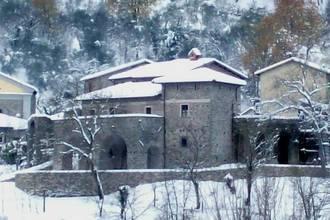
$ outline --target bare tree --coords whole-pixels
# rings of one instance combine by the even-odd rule
[[[330,184],[322,179],[318,179],[309,177],[300,177],[296,178],[292,181],[294,189],[298,196],[298,200],[297,202],[300,207],[302,207],[303,212],[306,220],[315,220],[320,218],[321,212],[324,208],[330,204],[330,195],[327,189]]]
[[[204,127],[200,128],[198,131],[191,129],[195,126],[191,126],[188,128],[186,128],[187,133],[187,137],[189,141],[188,145],[189,149],[189,151],[182,162],[185,169],[186,168],[188,172],[188,177],[189,179],[192,183],[194,188],[196,199],[196,209],[200,209],[201,205],[200,191],[199,186],[199,182],[197,168],[201,168],[205,165],[206,161],[205,153],[208,153],[207,148],[208,145],[207,142],[204,142],[204,138],[205,134]]]
[[[92,176],[95,181],[97,185],[97,195],[98,193],[100,207],[99,208],[99,215],[102,216],[103,207],[104,199],[104,193],[102,184],[99,173],[97,168],[95,159],[96,147],[95,141],[97,135],[101,129],[100,123],[98,121],[98,116],[96,115],[91,116],[90,121],[89,118],[82,119],[79,115],[76,108],[72,107],[73,111],[72,119],[76,124],[78,129],[73,131],[79,134],[86,144],[87,145],[83,147],[77,146],[73,143],[68,143],[64,141],[61,141],[57,144],[63,145],[69,148],[70,150],[64,153],[74,152],[79,154],[79,155],[87,160]]]
[[[284,102],[280,99],[268,101],[260,104],[262,105],[270,103],[275,103],[279,107],[274,111],[267,113],[270,117],[292,110],[296,110],[295,111],[299,117],[301,126],[300,127],[300,131],[308,132],[312,134],[316,137],[318,148],[318,153],[320,158],[321,166],[325,171],[327,161],[325,149],[329,144],[330,127],[329,122],[329,103],[323,103],[317,95],[322,91],[330,88],[330,83],[322,85],[314,85],[312,89],[308,84],[306,77],[307,74],[305,68],[303,68],[301,78],[291,81],[283,81],[284,85],[288,88],[288,92],[283,96],[287,98]]]
[[[266,121],[261,121],[258,123],[257,130],[249,130],[249,143],[247,147],[247,151],[245,155],[246,173],[247,195],[245,202],[244,219],[249,220],[251,219],[251,200],[252,186],[256,176],[255,173],[260,166],[273,158],[274,154],[273,148],[277,144],[279,135],[276,130],[266,138],[260,131],[262,123]]]

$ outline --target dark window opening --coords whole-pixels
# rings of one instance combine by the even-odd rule
[[[188,145],[188,141],[186,137],[182,137],[181,140],[181,146],[183,147],[187,147]]]
[[[91,114],[89,115],[96,115],[96,110],[95,109],[91,109],[89,113]]]
[[[181,105],[181,117],[188,117],[188,113],[189,109],[188,105]]]
[[[150,107],[146,107],[145,112],[147,114],[152,114],[152,108]]]
[[[4,143],[5,142],[5,138],[4,134],[0,134],[0,143]]]
[[[197,90],[199,89],[199,84],[197,83],[194,84],[194,89]]]
[[[289,133],[285,132],[281,132],[280,135],[279,140],[277,146],[277,155],[278,163],[281,164],[288,164],[289,160],[288,154],[288,150],[291,138],[291,136]]]
[[[0,109],[0,113],[3,113],[2,109]]]

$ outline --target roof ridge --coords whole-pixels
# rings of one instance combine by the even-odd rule
[[[280,66],[292,61],[302,64],[320,71],[324,72],[328,74],[330,74],[330,71],[327,69],[323,68],[318,64],[314,62],[310,61],[306,60],[308,59],[304,59],[297,57],[291,57],[287,59],[286,59],[270,65],[259,70],[254,72],[255,75],[259,75],[271,69],[273,69]]]
[[[82,81],[83,81],[91,79],[108,74],[112,72],[119,71],[119,70],[127,68],[131,66],[138,65],[144,63],[148,63],[150,64],[155,62],[151,60],[146,58],[144,58],[138,60],[126,63],[124,63],[107,68],[103,70],[97,71],[86,75],[79,80]]]

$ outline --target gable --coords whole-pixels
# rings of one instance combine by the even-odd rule
[[[260,97],[263,101],[267,100],[278,99],[282,97],[287,94],[289,89],[282,81],[293,81],[300,80],[303,76],[303,66],[299,63],[291,61],[286,63],[282,65],[279,65],[262,73],[263,74],[258,75],[259,79],[259,91]],[[324,85],[328,83],[328,79],[329,74],[325,74],[324,72],[309,66],[305,66],[304,72],[306,79],[306,87],[310,90],[316,89],[315,85]],[[324,89],[315,94],[315,98],[319,100],[327,99],[327,91]]]
[[[36,90],[31,87],[29,87],[24,84],[14,80],[14,79],[8,76],[8,77],[3,74],[0,74],[0,93],[32,93]]]

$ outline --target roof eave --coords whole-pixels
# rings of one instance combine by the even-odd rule
[[[239,76],[245,79],[248,79],[248,76],[242,72],[224,63],[217,59],[214,59],[214,63],[215,62],[221,66],[222,66],[227,69],[234,73],[234,74]]]

